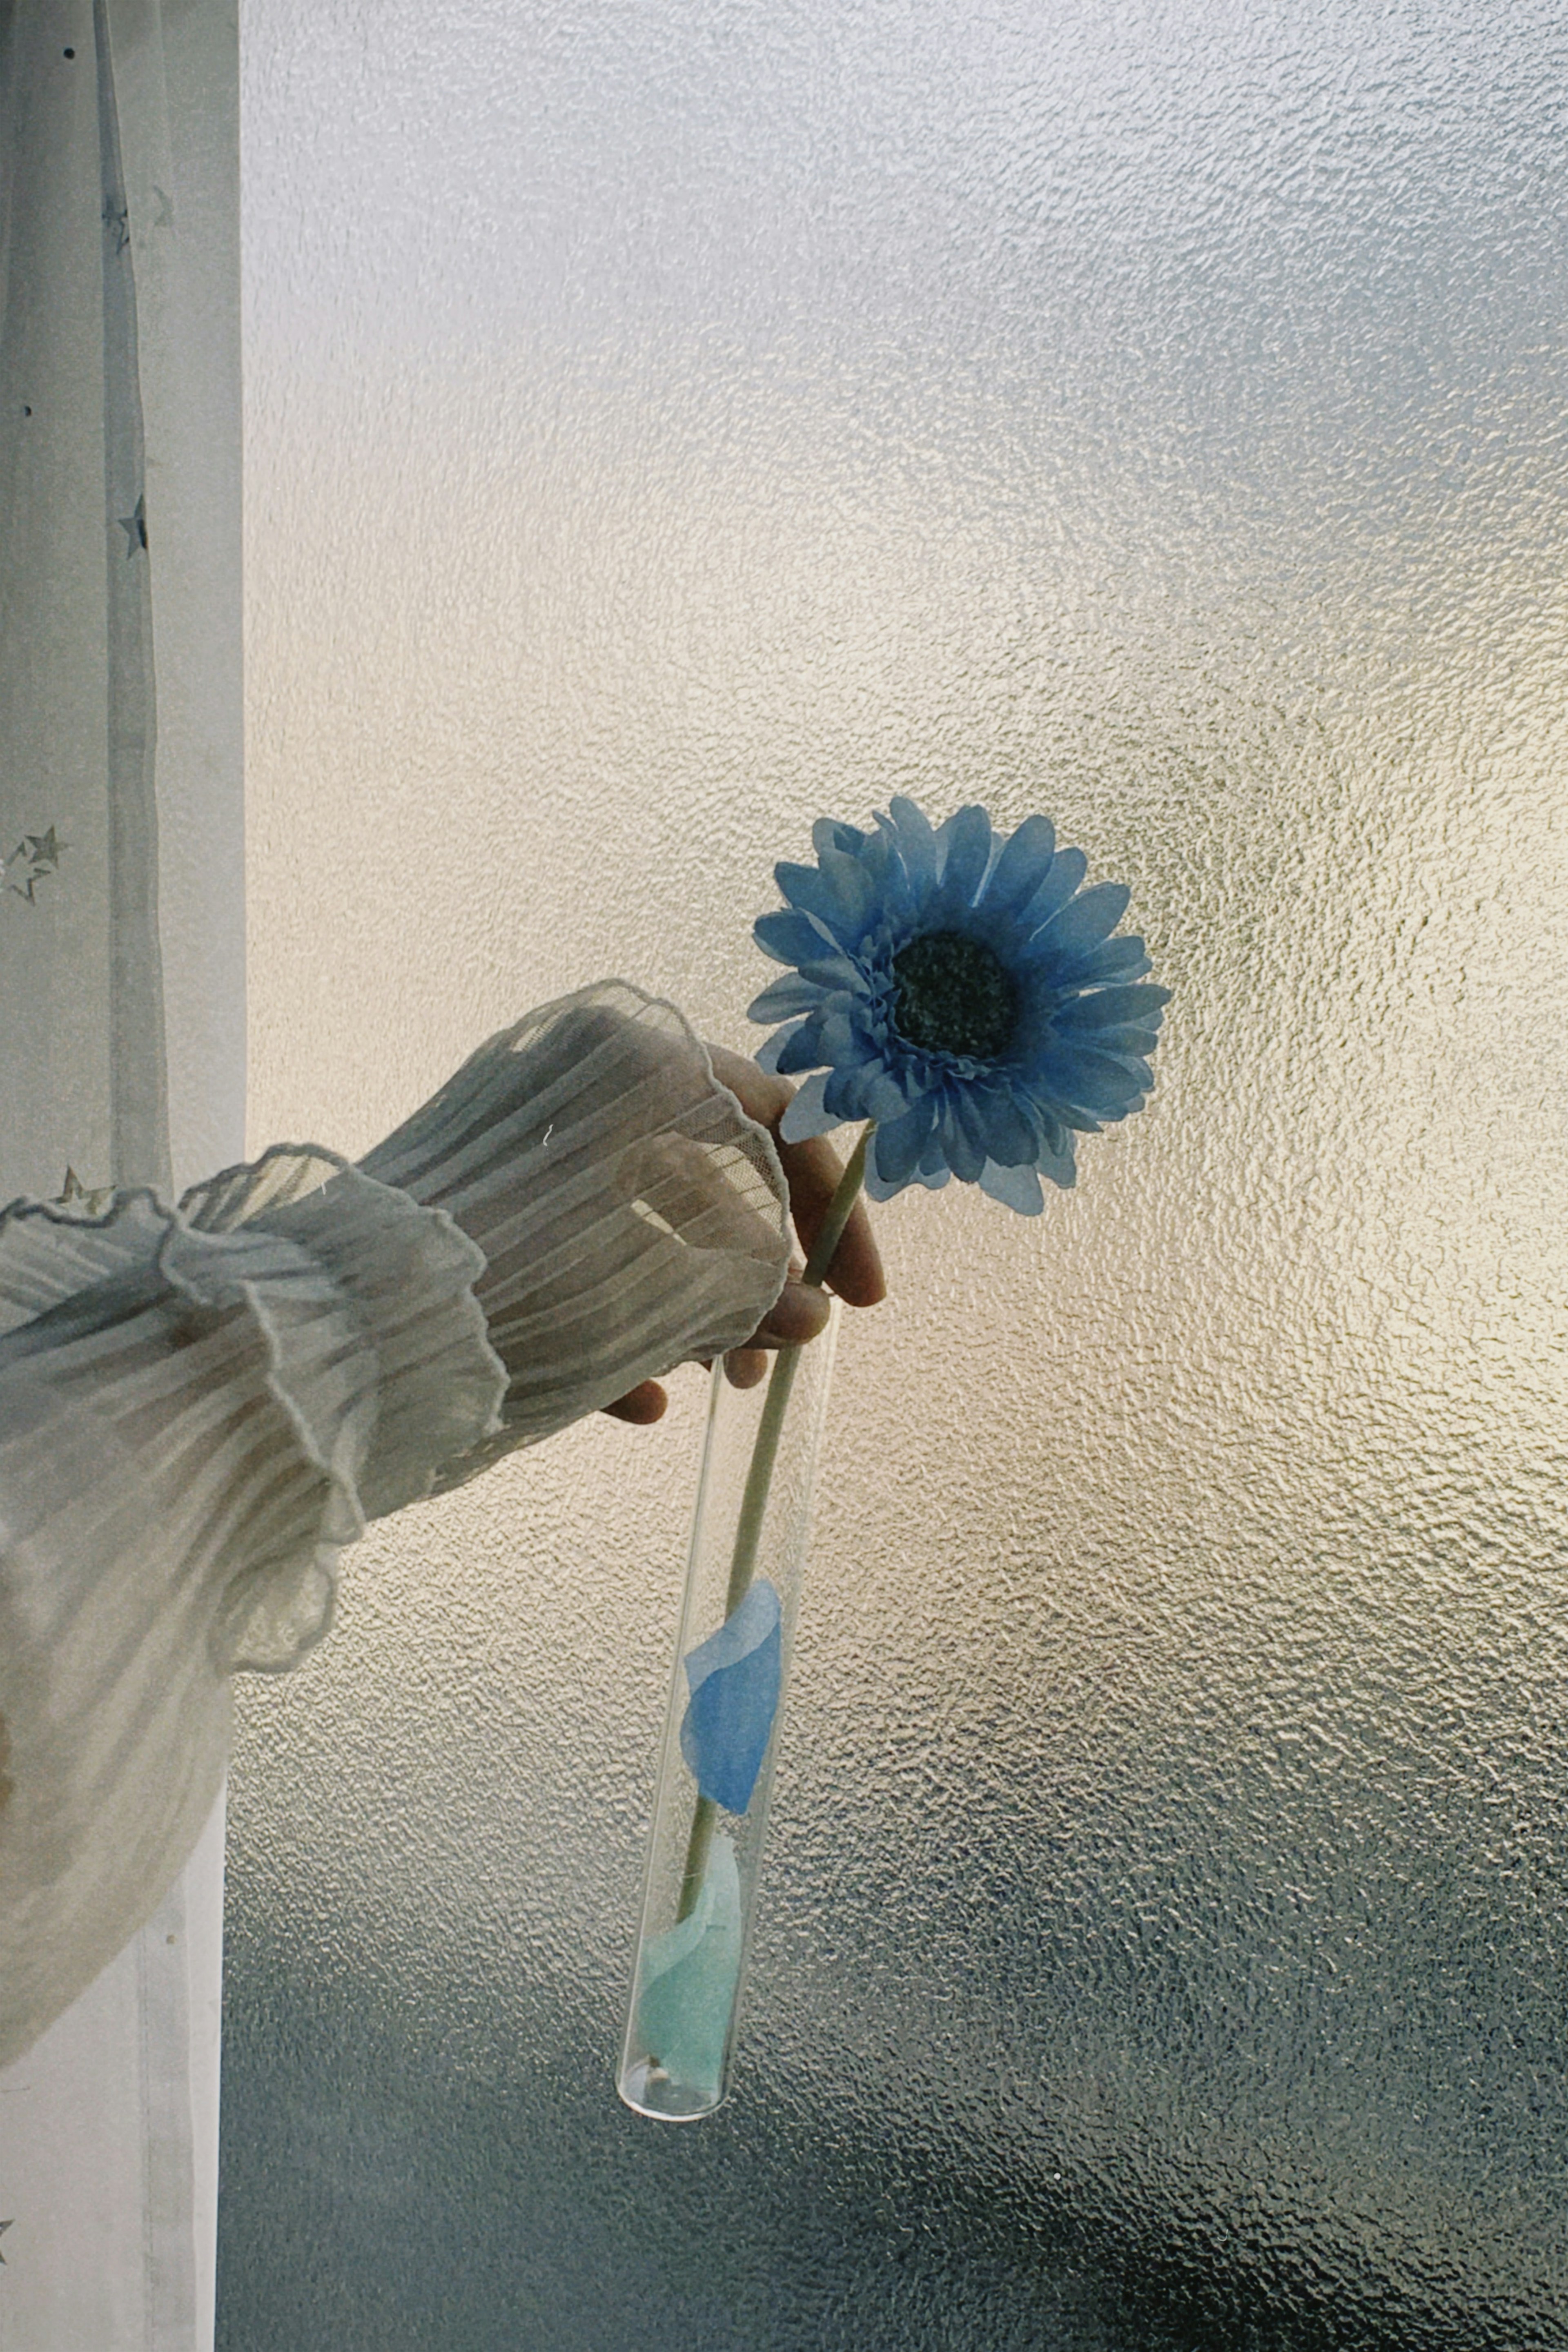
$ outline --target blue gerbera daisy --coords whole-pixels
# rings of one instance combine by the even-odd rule
[[[756,943],[774,961],[795,967],[751,1004],[752,1020],[784,1024],[757,1058],[781,1074],[811,1073],[787,1108],[780,1132],[791,1142],[858,1118],[874,1122],[864,1181],[873,1198],[887,1199],[914,1181],[936,1190],[954,1175],[1025,1214],[1043,1208],[1039,1178],[1073,1184],[1075,1131],[1093,1132],[1139,1108],[1153,1083],[1149,1060],[1169,991],[1142,980],[1150,968],[1141,938],[1113,935],[1131,897],[1121,884],[1082,887],[1088,863],[1079,849],[1058,849],[1049,820],[1031,815],[1005,841],[978,805],[963,808],[935,830],[912,801],[896,797],[871,832],[828,819],[814,826],[815,866],[781,863],[774,873],[787,907],[755,922]]]

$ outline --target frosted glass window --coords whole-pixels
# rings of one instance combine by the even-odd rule
[[[483,1036],[531,1004],[610,971],[667,992],[727,1045],[764,973],[747,927],[819,813],[863,821],[893,793],[1053,816],[1101,877],[1127,878],[1171,1005],[1152,1108],[1082,1151],[1080,1187],[1030,1224],[974,1196],[904,1197],[881,1215],[893,1298],[846,1326],[737,2099],[711,2125],[664,2132],[621,2111],[610,2082],[699,1439],[696,1371],[657,1431],[593,1423],[381,1528],[347,1561],[339,1632],[298,1677],[243,1685],[232,1792],[219,2341],[230,2352],[821,2348],[1492,2347],[1567,2342],[1565,1181],[1568,35],[1552,7],[936,3],[245,0],[251,1133],[365,1150]]]

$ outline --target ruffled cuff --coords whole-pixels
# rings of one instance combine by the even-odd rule
[[[353,1452],[353,1531],[430,1493],[442,1465],[496,1430],[506,1378],[472,1288],[486,1266],[482,1252],[441,1209],[428,1209],[320,1148],[283,1146],[258,1161],[195,1188],[180,1204],[188,1226],[204,1237],[193,1263],[191,1236],[164,1246],[163,1264],[174,1278],[195,1285],[245,1278],[247,1253],[264,1237],[305,1260],[312,1273],[306,1290],[272,1288],[260,1300],[280,1337],[286,1304],[310,1297],[306,1316],[313,1321],[327,1286],[354,1335],[347,1346],[289,1322],[289,1350],[306,1349],[318,1379],[334,1343],[342,1414],[338,1448]],[[219,1234],[242,1252],[230,1269],[210,1247]]]
[[[460,1484],[512,1447],[537,1440],[688,1359],[712,1357],[749,1338],[777,1297],[788,1268],[787,1190],[770,1139],[715,1078],[707,1053],[677,1010],[623,982],[611,980],[541,1009],[483,1045],[437,1094],[360,1164],[365,1172],[448,1214],[478,1244],[486,1263],[475,1288],[507,1381],[497,1432],[445,1464],[436,1490]]]
[[[176,1458],[195,1429],[220,1432],[203,1473],[224,1502],[225,1537],[198,1571],[213,1612],[208,1643],[219,1669],[278,1670],[293,1664],[331,1620],[337,1554],[372,1519],[430,1491],[442,1464],[494,1432],[506,1380],[471,1288],[484,1258],[442,1212],[426,1210],[319,1147],[280,1146],[192,1190],[173,1211],[144,1191],[118,1194],[97,1214],[66,1204],[18,1202],[0,1216],[0,1362],[69,1394],[80,1409],[136,1430],[148,1465]]]
[[[291,1666],[330,1622],[338,1552],[369,1515],[427,1488],[443,1457],[483,1441],[506,1383],[470,1286],[482,1259],[450,1223],[320,1151],[281,1150],[198,1189],[174,1212],[143,1191],[117,1195],[102,1212],[22,1202],[0,1215],[0,1720],[7,1748],[0,1809],[0,2061],[28,2045],[142,1922],[187,1853],[216,1797],[227,1748],[230,1672]]]

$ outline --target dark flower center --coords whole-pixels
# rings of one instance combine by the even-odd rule
[[[892,975],[898,985],[891,1010],[898,1033],[911,1046],[983,1060],[1000,1059],[1013,1041],[1018,1013],[1018,992],[1013,978],[997,955],[986,945],[958,932],[938,931],[914,938],[892,960]]]

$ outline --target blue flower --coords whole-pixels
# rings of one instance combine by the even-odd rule
[[[1074,1139],[1138,1109],[1153,1083],[1149,1061],[1169,991],[1141,981],[1150,968],[1141,938],[1113,935],[1131,897],[1120,884],[1082,888],[1088,861],[1079,849],[1058,850],[1050,821],[1031,815],[1004,842],[980,806],[964,807],[935,830],[912,801],[896,797],[871,832],[829,819],[814,826],[815,866],[780,863],[774,875],[787,907],[755,922],[756,943],[774,961],[794,967],[749,1007],[753,1021],[784,1024],[757,1057],[780,1074],[812,1072],[787,1108],[780,1132],[791,1142],[855,1119],[875,1121],[865,1185],[874,1198],[888,1199],[913,1181],[937,1190],[953,1174],[1025,1214],[1042,1210],[1041,1176],[1064,1188],[1075,1181]]]

